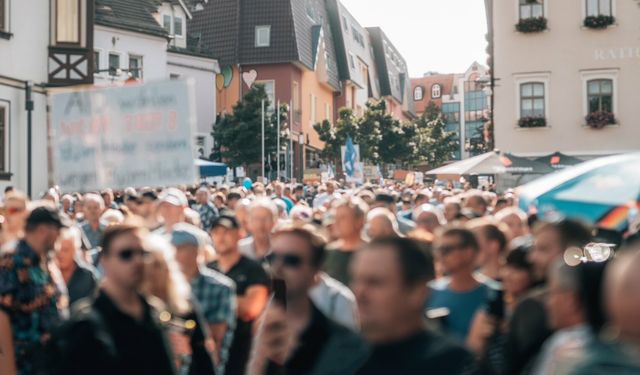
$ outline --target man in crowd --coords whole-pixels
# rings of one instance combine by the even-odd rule
[[[429,204],[423,204],[414,209],[413,214],[413,219],[415,222],[418,229],[424,230],[432,234],[435,234],[436,230],[441,227],[444,223],[444,218],[441,212],[435,207]]]
[[[555,332],[544,344],[533,368],[532,374],[540,375],[566,373],[584,359],[587,343],[592,339],[591,330],[587,323],[586,310],[580,295],[580,287],[579,268],[585,266],[581,264],[576,267],[567,266],[563,260],[558,260],[550,269],[548,291],[546,305],[550,326]]]
[[[113,189],[104,189],[100,194],[104,202],[105,208],[110,209],[117,209],[118,207],[116,203],[114,201],[114,194],[112,190]]]
[[[159,198],[158,214],[162,221],[162,227],[156,230],[156,234],[166,235],[170,235],[173,230],[174,225],[180,223],[184,223],[186,219],[185,215],[185,211],[188,207],[188,201],[184,193],[178,189],[174,188],[168,188],[162,192]]]
[[[100,245],[105,227],[100,222],[100,218],[105,209],[105,204],[102,197],[96,194],[86,194],[84,198],[84,214],[85,222],[80,227],[89,243],[92,249],[96,248]]]
[[[316,209],[330,202],[335,199],[340,198],[336,191],[336,184],[333,180],[326,183],[326,191],[320,193],[314,198],[313,203],[313,208]]]
[[[208,231],[211,229],[212,224],[219,215],[218,209],[214,206],[210,200],[210,194],[209,190],[206,186],[202,186],[197,190],[196,195],[196,205],[192,206],[194,210],[199,213],[200,216],[201,226],[203,230]]]
[[[546,278],[552,265],[559,259],[569,247],[583,248],[591,239],[591,231],[578,221],[565,219],[560,221],[551,223],[541,223],[534,228],[534,245],[529,255],[529,259],[533,266],[534,274],[540,286],[520,302],[513,313],[509,326],[506,349],[507,373],[517,373],[530,370],[534,359],[544,342],[552,332],[548,324],[548,318],[545,307],[545,301],[547,297]]]
[[[56,245],[56,262],[68,290],[69,302],[71,304],[83,298],[92,297],[96,291],[97,287],[97,281],[96,276],[93,270],[81,260],[81,244],[82,240],[80,231],[75,227],[63,229]]]
[[[504,263],[507,250],[507,237],[500,224],[488,218],[481,218],[472,220],[467,223],[467,227],[473,231],[479,244],[479,250],[477,260],[478,272],[481,276],[494,281],[500,281],[501,277],[501,269]]]
[[[252,202],[248,212],[247,224],[251,237],[246,238],[241,240],[239,245],[241,253],[251,259],[261,261],[267,254],[270,250],[270,241],[272,232],[276,225],[278,220],[278,210],[274,202],[265,198],[261,198]]]
[[[359,198],[352,197],[343,199],[335,202],[332,208],[335,212],[334,222],[332,227],[335,237],[339,239],[328,246],[328,251],[324,266],[325,272],[345,285],[349,285],[350,280],[349,271],[349,267],[354,253],[360,249],[365,243],[362,234],[368,209],[367,205]]]
[[[324,240],[313,233],[313,228],[300,228],[292,227],[280,230],[275,233],[272,240],[272,251],[268,258],[274,276],[284,281],[286,288],[286,295],[280,297],[286,299],[286,309],[281,305],[282,301],[273,300],[267,310],[257,334],[254,354],[250,366],[250,373],[278,374],[282,371],[291,374],[329,373],[342,374],[353,374],[362,364],[366,357],[366,349],[361,339],[345,327],[340,326],[327,319],[311,302],[308,295],[315,282],[316,275],[320,269],[324,252]]]
[[[158,195],[154,190],[150,189],[146,189],[140,194],[138,207],[137,208],[137,214],[144,220],[144,224],[146,228],[153,231],[159,229],[162,224],[158,220],[158,213],[157,215],[158,207]]]
[[[137,226],[118,224],[107,228],[104,234],[100,259],[104,271],[104,275],[98,296],[95,300],[76,306],[71,320],[54,336],[50,350],[52,354],[48,367],[48,372],[55,375],[80,374],[175,374],[171,351],[156,317],[158,313],[139,293],[143,277],[144,257],[146,253],[143,247],[143,230]]]
[[[499,212],[495,215],[495,219],[500,222],[505,224],[509,229],[509,236],[510,240],[512,240],[525,236],[529,234],[529,230],[527,220],[527,216],[525,212],[516,207],[507,207]]]
[[[272,199],[276,200],[280,200],[284,202],[286,206],[286,208],[287,214],[292,209],[294,205],[293,201],[284,194],[284,190],[285,188],[283,183],[277,181],[273,183],[274,193]]]
[[[217,372],[223,374],[228,359],[229,351],[232,342],[236,319],[236,309],[235,286],[231,279],[217,271],[208,268],[203,264],[204,252],[204,240],[207,235],[198,228],[189,224],[183,223],[174,226],[171,236],[171,243],[176,247],[176,259],[180,265],[182,271],[191,285],[193,296],[200,305],[216,346],[216,356],[215,360]]]
[[[445,219],[448,223],[452,223],[459,219],[460,215],[461,215],[462,209],[459,199],[453,197],[449,197],[444,200],[444,213]]]
[[[445,331],[463,343],[466,338],[473,318],[478,309],[484,307],[495,294],[495,290],[481,280],[474,277],[477,256],[480,249],[478,242],[470,230],[459,227],[452,227],[445,230],[437,241],[435,253],[439,259],[448,277],[436,280],[430,284],[431,292],[427,303],[428,309],[447,308],[450,314],[446,317]]]
[[[263,311],[267,301],[270,284],[270,279],[260,264],[241,254],[238,245],[240,237],[240,227],[236,218],[232,216],[220,216],[212,224],[211,234],[214,247],[218,256],[218,260],[209,266],[223,273],[234,281],[236,285],[237,307],[237,321],[226,367],[226,374],[244,374],[246,365],[248,361],[251,348],[253,323]]]
[[[366,230],[367,234],[370,239],[376,239],[397,236],[402,236],[400,233],[396,216],[386,208],[378,207],[370,211],[367,216]]]
[[[464,202],[464,207],[469,210],[477,217],[481,217],[486,215],[488,211],[488,206],[487,202],[480,191],[473,191],[468,193]]]
[[[393,195],[389,194],[385,192],[381,192],[375,195],[375,199],[371,207],[372,209],[378,207],[385,207],[395,215],[397,211],[396,201]],[[398,223],[399,227],[401,233],[406,235],[410,232],[416,228],[415,223],[401,216],[397,216]]]
[[[461,347],[424,329],[423,302],[428,298],[429,292],[427,284],[434,276],[433,260],[429,259],[412,240],[400,238],[391,238],[373,242],[357,255],[352,267],[353,277],[353,289],[357,300],[361,318],[363,336],[373,345],[373,350],[369,359],[358,373],[363,374],[462,374],[471,373],[473,366],[473,357]]]
[[[60,216],[57,210],[49,206],[42,206],[34,209],[27,218],[24,238],[20,240],[15,248],[0,255],[0,368],[10,373],[29,374],[36,374],[41,368],[43,360],[43,346],[49,338],[52,331],[66,314],[67,302],[66,292],[58,270],[48,260],[48,253],[52,251],[62,228],[68,226]]]

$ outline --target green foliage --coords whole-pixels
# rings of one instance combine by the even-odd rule
[[[458,139],[455,133],[446,131],[446,123],[438,107],[431,101],[427,107],[422,117],[417,120],[417,133],[418,155],[420,160],[427,163],[431,167],[435,168],[441,165],[445,162],[453,159],[453,153],[459,148]]]
[[[261,162],[261,154],[262,100],[265,100],[265,108],[269,107],[270,103],[263,85],[257,84],[244,96],[242,101],[238,102],[233,108],[233,113],[222,118],[214,125],[212,133],[221,159],[231,167],[246,166]],[[266,112],[265,127],[265,153],[275,158],[277,145],[277,111],[272,113]],[[281,105],[281,129],[285,128],[288,117],[288,105]],[[287,139],[281,137],[281,143],[286,145]]]

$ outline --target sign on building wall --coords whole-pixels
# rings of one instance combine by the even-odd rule
[[[193,133],[195,126],[195,114],[192,85],[189,81],[172,80],[139,85],[52,94],[51,103],[51,120],[54,179],[63,191],[92,191],[105,188],[122,189],[127,187],[162,186],[194,183],[196,179],[194,160]]]

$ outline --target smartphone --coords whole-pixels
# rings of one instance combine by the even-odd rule
[[[496,290],[492,298],[489,302],[487,306],[487,313],[492,316],[500,320],[504,318],[505,316],[504,291],[500,290]]]
[[[284,280],[279,278],[272,278],[272,285],[273,299],[275,303],[277,303],[286,310],[287,303],[286,298],[286,284]]]

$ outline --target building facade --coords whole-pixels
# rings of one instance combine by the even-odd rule
[[[478,154],[476,145],[484,143],[484,133],[485,125],[489,119],[489,112],[491,101],[491,91],[489,85],[488,69],[475,61],[464,73],[448,74],[427,73],[424,77],[411,79],[412,97],[417,115],[421,117],[431,101],[440,109],[447,124],[446,129],[450,132],[454,132],[457,136],[459,148],[455,153],[454,157],[458,160]]]
[[[625,152],[640,149],[640,129],[637,125],[637,89],[640,85],[640,51],[638,22],[640,9],[636,1],[614,0],[579,0],[496,1],[486,0],[490,33],[494,84],[494,126],[496,147],[522,155],[535,156],[559,151],[573,155],[587,157]]]

